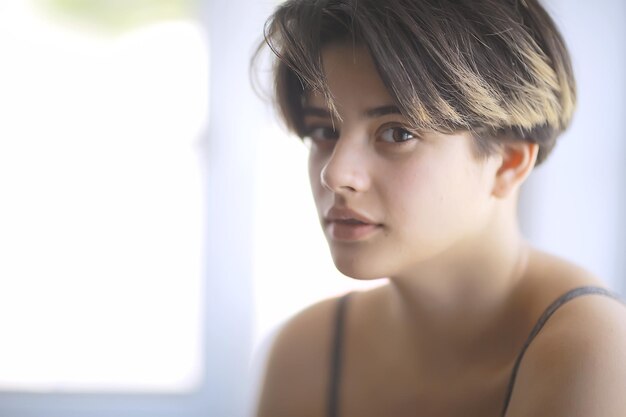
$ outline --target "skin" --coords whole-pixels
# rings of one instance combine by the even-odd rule
[[[340,118],[331,117],[322,96],[311,93],[305,104],[310,109],[305,119],[311,141],[309,171],[312,191],[333,259],[340,272],[358,279],[388,278],[388,284],[370,291],[355,293],[350,300],[346,325],[340,411],[341,416],[499,416],[513,363],[536,320],[551,302],[570,289],[584,285],[603,286],[594,276],[573,264],[531,248],[519,231],[516,210],[519,188],[531,171],[537,154],[537,146],[529,143],[506,144],[500,152],[482,161],[473,157],[469,133],[412,132],[401,113],[373,114],[372,109],[393,107],[394,102],[383,84],[366,49],[344,44],[331,44],[322,53],[324,69]],[[573,300],[555,313],[526,354],[519,373],[507,416],[619,416],[626,407],[619,388],[626,386],[626,309],[618,302],[602,296],[586,296]],[[268,363],[257,416],[325,416],[331,339],[336,298],[309,307],[287,323],[276,339]],[[347,207],[366,216],[379,226],[364,238],[354,241],[338,240],[324,218],[331,207]]]

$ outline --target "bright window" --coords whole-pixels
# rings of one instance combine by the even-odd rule
[[[10,1],[0,7],[0,231],[0,391],[119,391],[180,392],[197,386],[202,372],[202,291],[204,200],[198,141],[208,110],[208,56],[205,33],[192,20],[162,20],[107,34],[59,22],[33,6],[32,1]]]

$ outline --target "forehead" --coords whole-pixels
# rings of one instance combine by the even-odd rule
[[[322,66],[328,88],[337,109],[340,113],[344,110],[369,108],[382,105],[393,105],[395,101],[387,89],[379,75],[377,68],[370,54],[365,46],[355,45],[347,43],[332,43],[322,49]],[[305,95],[305,103],[319,107],[327,107],[326,99],[321,91],[312,91]]]

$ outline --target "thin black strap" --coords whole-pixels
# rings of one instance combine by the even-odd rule
[[[618,300],[620,300],[617,295],[603,288],[591,286],[586,286],[573,289],[562,295],[549,306],[544,312],[535,325],[525,343],[521,351],[518,355],[515,362],[509,383],[501,416],[504,417],[508,408],[519,367],[522,360],[527,349],[531,343],[544,326],[547,321],[557,309],[569,301],[582,295],[597,294],[608,296]]]
[[[334,337],[333,342],[331,356],[330,378],[329,383],[327,417],[338,417],[339,394],[342,358],[342,351],[344,328],[346,305],[351,293],[347,293],[338,300],[335,319]]]

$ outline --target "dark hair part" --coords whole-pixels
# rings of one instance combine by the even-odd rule
[[[278,7],[265,25],[265,41],[277,57],[274,70],[275,96],[281,115],[289,129],[303,137],[303,99],[308,91],[322,92],[332,112],[338,115],[322,69],[321,50],[331,42],[349,42],[366,47],[371,55],[381,78],[402,113],[415,128],[443,132],[467,130],[474,134],[476,157],[488,156],[506,140],[526,140],[539,144],[538,164],[542,163],[554,146],[557,137],[569,125],[576,103],[575,82],[567,49],[555,24],[537,0],[289,0]]]

